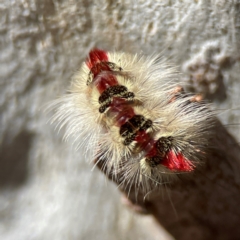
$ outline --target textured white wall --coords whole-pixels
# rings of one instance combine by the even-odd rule
[[[240,51],[240,2],[223,0],[187,0],[183,1],[159,0],[134,1],[128,0],[111,1],[107,0],[94,1],[82,0],[0,0],[0,145],[0,239],[28,239],[89,239],[93,240],[148,239],[165,239],[162,232],[153,224],[151,218],[134,215],[120,204],[117,188],[110,183],[106,183],[102,174],[95,170],[91,172],[91,165],[87,164],[80,152],[73,150],[70,143],[62,142],[62,132],[58,136],[52,125],[46,124],[49,117],[43,111],[45,104],[65,92],[71,76],[85,58],[89,50],[95,46],[110,50],[120,50],[134,53],[142,51],[144,54],[161,53],[178,65],[183,72],[182,79],[189,82],[193,91],[201,91],[219,107],[226,109],[239,108],[240,70],[239,63]],[[224,120],[229,123],[239,123],[239,111],[235,110],[226,112]],[[238,127],[231,130],[238,136]]]

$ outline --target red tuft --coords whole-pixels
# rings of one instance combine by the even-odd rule
[[[108,61],[108,57],[106,52],[102,50],[95,48],[96,49],[92,49],[89,54],[89,58],[86,61],[86,63],[89,68],[90,69],[98,63],[103,62],[104,62]]]
[[[172,149],[167,155],[166,157],[161,164],[165,166],[171,170],[176,171],[178,171],[189,172],[194,170],[194,166],[192,162],[186,158],[184,157],[182,153],[179,153],[175,154],[175,153]]]

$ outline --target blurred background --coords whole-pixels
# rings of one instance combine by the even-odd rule
[[[201,92],[209,101],[213,102],[213,107],[221,112],[219,116],[233,134],[238,138],[240,127],[239,112],[240,68],[239,64],[240,50],[240,1],[216,0],[209,1],[201,0],[147,0],[143,1],[125,0],[101,0],[97,1],[79,0],[0,0],[0,239],[11,240],[65,239],[114,240],[140,239],[148,240],[173,239],[168,234],[158,227],[150,216],[137,215],[122,205],[120,194],[115,185],[111,183],[96,169],[92,170],[92,166],[82,154],[81,150],[75,151],[70,142],[61,141],[63,133],[54,131],[54,126],[47,123],[49,116],[44,111],[46,104],[65,93],[71,77],[80,66],[91,48],[98,47],[109,51],[116,50],[133,53],[154,54],[159,53],[178,66],[182,73],[181,80],[189,84],[189,89],[194,92]]]

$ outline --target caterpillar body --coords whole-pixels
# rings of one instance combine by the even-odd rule
[[[55,101],[53,105],[55,112],[52,120],[58,122],[60,128],[66,126],[65,138],[67,139],[71,136],[77,147],[83,147],[90,158],[102,161],[107,173],[117,178],[121,176],[119,182],[131,187],[133,185],[137,186],[145,192],[151,191],[153,187],[167,181],[181,173],[191,172],[204,163],[205,155],[210,139],[210,128],[212,124],[212,114],[208,107],[191,95],[184,93],[178,82],[178,73],[175,68],[159,57],[148,57],[116,52],[108,52],[98,49],[92,49],[79,71],[73,76],[68,94]]]

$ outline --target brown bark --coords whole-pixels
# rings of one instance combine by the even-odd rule
[[[205,166],[199,169],[192,174],[185,174],[176,181],[168,185],[162,186],[150,194],[144,201],[143,196],[140,192],[136,198],[134,186],[130,191],[130,195],[125,189],[125,193],[130,201],[146,210],[155,217],[158,222],[171,234],[177,239],[181,240],[185,240],[232,239],[239,239],[240,233],[240,149],[239,145],[236,141],[227,131],[218,120],[214,129],[213,147],[208,154]],[[98,167],[101,168],[100,162]]]

